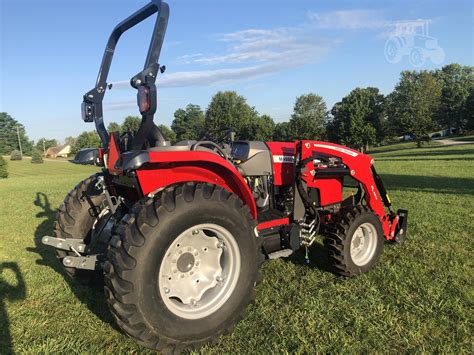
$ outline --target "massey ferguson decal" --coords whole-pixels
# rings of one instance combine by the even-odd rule
[[[276,163],[294,163],[295,158],[294,156],[286,155],[273,155],[273,162]]]

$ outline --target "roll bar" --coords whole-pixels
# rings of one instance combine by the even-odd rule
[[[141,146],[151,130],[158,140],[164,140],[161,134],[153,124],[153,116],[156,111],[156,89],[155,82],[158,71],[164,72],[165,67],[160,67],[158,62],[167,27],[169,16],[169,7],[166,2],[159,0],[153,0],[118,24],[112,32],[108,40],[99,71],[95,87],[83,96],[82,111],[82,117],[85,122],[94,122],[98,133],[105,149],[108,149],[109,136],[103,121],[103,107],[102,103],[107,85],[107,79],[116,46],[122,34],[139,23],[143,21],[152,15],[158,13],[143,70],[132,78],[130,82],[133,88],[137,89],[141,86],[146,86],[150,93],[150,109],[142,115],[142,124],[131,146]]]

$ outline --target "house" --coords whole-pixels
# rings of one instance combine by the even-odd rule
[[[71,150],[71,146],[69,144],[66,144],[55,147],[52,147],[47,149],[45,156],[48,157],[53,158],[62,157],[66,157],[70,154]]]

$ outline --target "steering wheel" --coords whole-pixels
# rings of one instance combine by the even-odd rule
[[[198,142],[193,145],[192,150],[196,150],[200,146],[206,146],[211,149],[215,151],[222,157],[227,160],[232,160],[225,151],[229,147],[222,143],[230,136],[234,135],[234,130],[229,128],[223,128],[217,132],[225,132],[218,136],[217,138],[209,134],[204,134],[198,141]]]
[[[223,128],[218,131],[218,133],[222,133],[217,137],[207,133],[202,136],[198,141],[211,141],[217,144],[220,144],[225,141],[227,137],[229,137],[233,132],[234,134],[234,130],[230,128]]]
[[[221,130],[221,132],[223,131],[225,132],[214,141],[218,144],[220,144],[223,142],[229,137],[233,134],[235,134],[234,130],[230,128],[226,128],[226,129]]]

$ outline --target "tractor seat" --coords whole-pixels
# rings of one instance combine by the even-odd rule
[[[185,140],[187,141],[182,141],[178,142],[174,145],[166,145],[154,147],[151,147],[147,150],[152,151],[186,151],[191,149],[192,145],[196,143],[196,141],[192,140]]]

